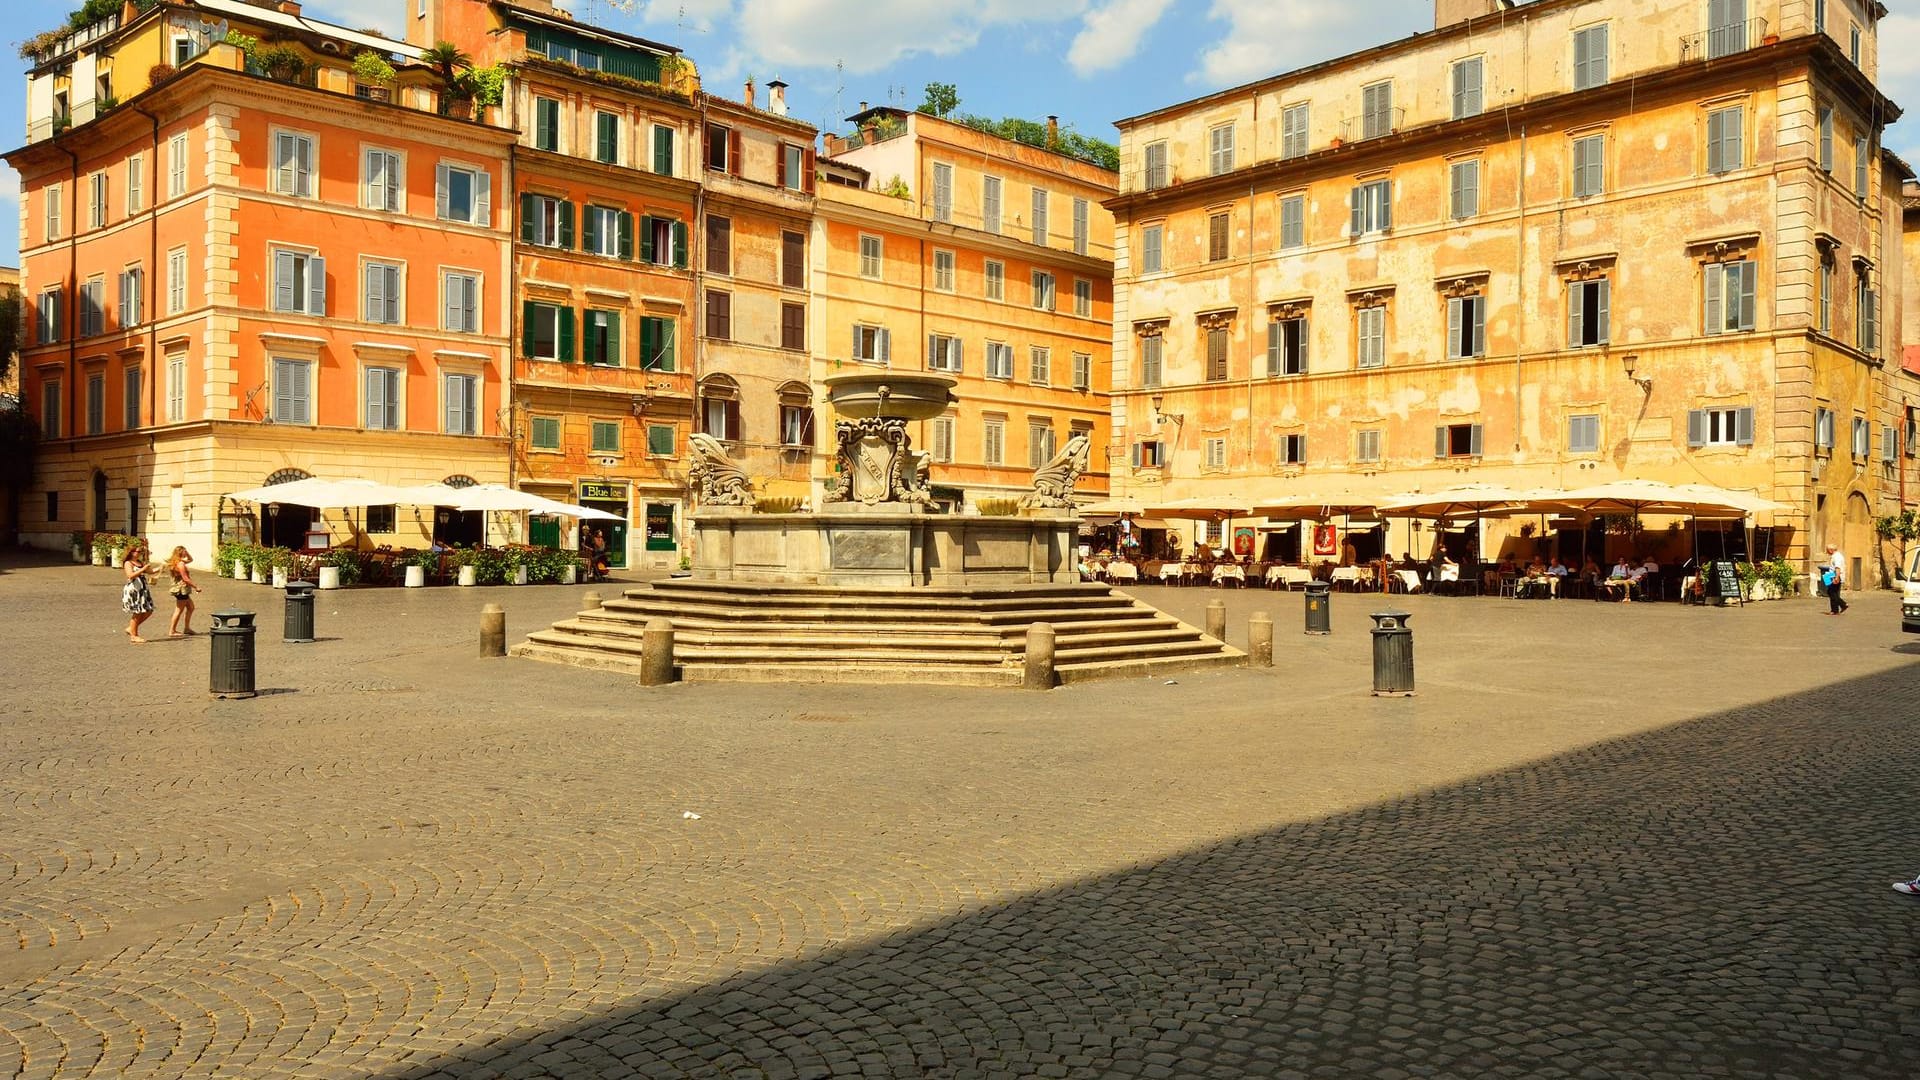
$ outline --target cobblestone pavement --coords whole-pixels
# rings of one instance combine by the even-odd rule
[[[1920,866],[1911,795],[1920,788],[1920,644],[1902,642],[1892,597],[1865,594],[1838,620],[1810,600],[1727,610],[1412,597],[1420,696],[1371,699],[1363,615],[1379,598],[1335,596],[1333,638],[1301,636],[1300,594],[1227,594],[1235,645],[1252,609],[1275,612],[1277,667],[1053,691],[690,685],[647,691],[622,676],[476,655],[478,605],[502,602],[515,638],[573,608],[578,587],[353,591],[321,595],[317,644],[279,643],[279,595],[262,587],[215,583],[202,611],[235,602],[261,611],[260,699],[209,701],[206,638],[126,645],[112,570],[0,561],[0,931],[0,1076],[226,1077],[1013,1076],[1896,1077],[1920,1038],[1920,906],[1887,886]],[[1196,623],[1211,592],[1143,587],[1138,595]]]

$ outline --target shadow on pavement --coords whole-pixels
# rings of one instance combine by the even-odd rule
[[[397,1078],[525,1076],[1116,1076],[1903,1076],[1920,1026],[1920,905],[1889,890],[1895,876],[1920,868],[1911,797],[1920,784],[1920,722],[1908,718],[1920,675],[1910,668],[1719,714],[1339,816],[1288,825],[800,961],[791,961],[518,1042],[484,1046],[387,1074]]]

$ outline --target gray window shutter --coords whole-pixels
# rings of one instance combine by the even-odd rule
[[[490,174],[483,170],[475,170],[473,183],[474,215],[473,224],[483,227],[491,227],[491,217]]]
[[[1705,333],[1710,335],[1723,333],[1725,329],[1724,306],[1723,302],[1725,270],[1722,264],[1712,264],[1706,267],[1704,281],[1705,293],[1703,323]]]
[[[1394,190],[1393,181],[1379,181],[1380,201],[1380,214],[1379,227],[1383,230],[1392,229],[1392,205]]]
[[[1448,456],[1449,446],[1449,428],[1444,425],[1436,427],[1436,457],[1444,458]]]
[[[274,311],[297,311],[297,300],[294,287],[294,256],[291,252],[275,251],[274,256]]]
[[[1754,411],[1752,407],[1742,407],[1735,410],[1735,422],[1736,444],[1743,446],[1750,446],[1754,443],[1753,420]]]
[[[1687,416],[1688,446],[1694,448],[1704,446],[1706,439],[1706,415],[1704,410],[1689,410]]]
[[[1283,370],[1283,359],[1282,355],[1284,335],[1282,322],[1276,320],[1268,323],[1267,362],[1267,375],[1272,376],[1281,374]]]
[[[881,364],[886,365],[890,364],[890,329],[882,328],[878,331],[879,347],[879,359]]]
[[[306,313],[314,315],[324,315],[326,311],[326,297],[325,260],[317,256],[310,256],[307,261],[308,281],[308,291]]]
[[[444,164],[436,164],[435,196],[436,218],[445,220],[449,217],[449,168]]]
[[[1740,289],[1739,308],[1739,327],[1743,330],[1752,330],[1755,325],[1755,314],[1757,263],[1750,260],[1739,264]]]
[[[287,421],[293,419],[293,389],[291,385],[293,365],[289,362],[276,360],[274,364],[274,404],[273,420]]]
[[[1568,291],[1568,326],[1567,339],[1569,347],[1577,348],[1584,344],[1584,325],[1585,291],[1584,282],[1569,282]]]
[[[1462,308],[1463,300],[1457,297],[1448,299],[1447,355],[1449,359],[1457,359],[1467,354],[1463,347],[1462,332],[1463,317]]]
[[[1350,236],[1355,237],[1361,236],[1364,228],[1364,186],[1355,186],[1350,193]]]
[[[1310,323],[1306,318],[1301,318],[1298,324],[1298,363],[1299,373],[1306,374],[1309,370],[1309,357]]]
[[[1610,279],[1602,279],[1597,284],[1596,340],[1601,344],[1610,343]]]
[[[938,370],[943,366],[944,357],[939,345],[937,336],[929,334],[928,339],[927,366],[928,370]]]
[[[1482,455],[1482,446],[1483,424],[1472,424],[1470,430],[1470,455],[1477,457]]]
[[[365,305],[369,321],[385,321],[386,297],[384,268],[376,264],[370,264],[365,268],[364,283]]]
[[[1472,338],[1466,351],[1468,356],[1480,356],[1485,354],[1485,330],[1486,302],[1484,296],[1469,298],[1469,307],[1472,316],[1471,325]]]

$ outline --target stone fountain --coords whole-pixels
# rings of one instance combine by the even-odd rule
[[[756,513],[744,475],[713,439],[695,439],[693,473],[702,493],[702,506],[692,514],[694,545],[693,578],[700,581],[891,587],[1052,584],[1078,581],[1073,555],[1077,524],[1070,502],[1072,482],[1085,467],[1085,439],[1072,444],[1040,473],[1064,474],[1063,497],[1027,497],[1017,515],[988,517],[933,512],[926,454],[914,451],[907,424],[941,415],[954,400],[955,379],[940,374],[864,370],[826,378],[827,399],[836,414],[837,475],[829,481],[817,513]]]

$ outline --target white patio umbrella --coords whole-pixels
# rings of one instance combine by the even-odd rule
[[[1252,513],[1273,520],[1325,520],[1334,515],[1350,516],[1375,512],[1389,497],[1383,496],[1367,496],[1343,492],[1330,494],[1308,493],[1289,494],[1275,499],[1257,502],[1251,508]]]
[[[1102,516],[1140,516],[1145,514],[1145,506],[1138,499],[1130,497],[1119,497],[1106,499],[1076,506],[1077,512],[1083,515]]]
[[[1471,514],[1475,521],[1474,541],[1476,558],[1483,564],[1487,561],[1485,552],[1480,549],[1483,517],[1529,512],[1547,502],[1549,494],[1533,489],[1523,489],[1491,484],[1467,484],[1426,493],[1409,493],[1384,502],[1378,509],[1386,515],[1431,518],[1437,521]]]

